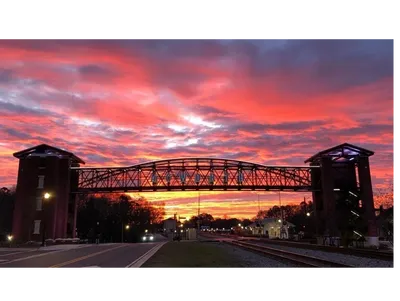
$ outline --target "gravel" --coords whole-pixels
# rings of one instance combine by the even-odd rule
[[[282,250],[286,250],[291,252],[314,257],[328,260],[344,264],[348,264],[357,267],[393,267],[393,261],[376,259],[345,254],[329,252],[318,250],[314,250],[297,248],[285,246],[277,245],[273,245],[259,244],[266,246],[277,249]]]
[[[279,267],[296,267],[296,265],[292,263],[288,262],[284,262],[272,259],[258,254],[253,252],[242,249],[242,248],[226,244],[227,243],[215,243],[228,255],[237,258],[239,267],[244,267],[274,267],[272,268]]]

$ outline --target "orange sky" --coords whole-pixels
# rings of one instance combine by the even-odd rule
[[[319,40],[211,41],[3,41],[0,47],[0,186],[8,186],[16,183],[18,160],[12,157],[12,153],[44,142],[71,151],[86,161],[88,166],[125,166],[151,160],[189,156],[230,158],[268,165],[303,165],[304,160],[319,151],[344,142],[351,143],[377,152],[370,160],[374,189],[388,186],[393,180],[393,42],[384,40],[330,41]],[[253,217],[258,209],[257,194],[250,192],[201,192],[201,209],[217,216]],[[142,194],[151,201],[165,201],[167,216],[176,212],[184,216],[197,213],[197,193],[180,192]],[[278,193],[262,193],[260,206],[264,209],[278,202]],[[301,202],[306,194],[282,193],[282,203]]]

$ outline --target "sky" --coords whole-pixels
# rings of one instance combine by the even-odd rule
[[[304,160],[322,150],[346,142],[372,150],[376,154],[370,158],[372,179],[375,190],[387,188],[393,182],[393,40],[126,40],[0,40],[0,187],[16,184],[18,160],[11,155],[17,151],[44,143],[68,150],[84,160],[87,167],[100,166],[127,166],[152,160],[181,157],[213,157],[230,158],[268,165],[304,165]],[[256,215],[258,208],[266,209],[278,203],[278,192],[259,193],[260,204],[256,192],[201,192],[201,212],[208,212],[215,216],[252,217]],[[197,214],[198,193],[194,192],[142,193],[153,203],[165,202],[167,216],[177,213],[186,216]],[[282,204],[298,203],[312,195],[305,193],[281,193]]]

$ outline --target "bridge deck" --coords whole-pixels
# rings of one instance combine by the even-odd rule
[[[227,191],[283,190],[298,191],[309,191],[318,190],[320,187],[313,187],[311,181],[311,169],[320,167],[308,166],[268,166],[235,160],[202,158],[188,158],[184,159],[178,159],[149,162],[127,167],[71,168],[71,172],[78,176],[78,185],[72,188],[72,193],[107,192],[165,191],[193,191],[204,190]]]

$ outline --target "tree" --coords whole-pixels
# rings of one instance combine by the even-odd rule
[[[224,229],[229,229],[233,227],[236,227],[240,221],[236,219],[232,218],[233,219],[228,219],[222,218],[224,219],[218,218],[211,222],[211,227],[217,229],[215,228],[221,229],[226,228]]]
[[[12,224],[14,208],[16,196],[16,187],[14,186],[10,188],[4,187],[0,188],[0,240],[4,240],[6,236],[10,234],[12,230]]]
[[[263,219],[267,217],[267,215],[268,211],[266,210],[262,210],[258,211],[258,212],[256,216],[256,219]]]
[[[128,195],[122,194],[113,194],[111,195],[93,195],[87,198],[79,205],[77,226],[80,238],[94,239],[94,236],[100,235],[103,241],[121,241],[123,237],[125,241],[138,241],[145,230],[154,231],[157,223],[161,221],[165,213],[162,204],[156,208],[149,203],[145,198],[141,197],[133,199]],[[129,230],[125,229],[126,225],[130,225]]]
[[[374,195],[374,201],[375,207],[378,207],[383,206],[384,209],[389,208],[393,206],[393,202],[394,198],[393,193],[394,189],[393,187],[393,183],[391,183],[388,187],[383,189],[384,188],[377,189],[376,193]]]

